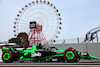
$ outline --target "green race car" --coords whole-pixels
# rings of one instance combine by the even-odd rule
[[[3,62],[7,63],[8,62],[18,61],[19,59],[20,62],[29,61],[41,61],[42,63],[42,61],[46,62],[51,61],[57,61],[62,62],[60,61],[64,62],[66,61],[69,62],[77,62],[81,59],[86,59],[90,60],[94,59],[98,59],[98,58],[91,55],[90,55],[86,52],[81,53],[81,52],[74,50],[76,49],[70,48],[69,48],[65,50],[59,50],[55,47],[44,48],[40,46],[32,45],[34,46],[22,49],[19,49],[19,47],[9,47],[9,48],[4,46],[2,49],[3,55],[2,53],[2,58]]]

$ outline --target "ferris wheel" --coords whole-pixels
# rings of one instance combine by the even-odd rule
[[[40,25],[42,25],[42,32],[44,35],[46,39],[49,43],[52,42],[56,42],[55,38],[58,38],[58,36],[56,35],[60,34],[61,24],[62,24],[61,21],[62,20],[60,16],[60,14],[58,10],[52,3],[40,0],[41,1],[36,0],[36,1],[31,2],[33,3],[28,3],[28,5],[25,5],[19,12],[19,14],[17,14],[17,18],[15,18],[15,23],[14,21],[15,26],[14,27],[14,34],[15,32],[14,36],[17,36],[19,33],[24,32],[28,34],[30,31],[29,24],[31,21],[35,21]]]

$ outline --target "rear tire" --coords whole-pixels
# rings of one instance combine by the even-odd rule
[[[11,51],[4,51],[2,55],[2,59],[4,63],[13,62],[13,56]]]
[[[78,63],[79,59],[78,61],[78,56],[77,51],[71,48],[67,49],[66,49],[63,55],[64,59],[68,62],[76,62],[77,61]]]

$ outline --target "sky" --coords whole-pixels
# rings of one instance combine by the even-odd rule
[[[69,39],[73,38],[82,37],[84,38],[86,33],[90,30],[94,28],[95,27],[100,26],[99,23],[100,25],[100,0],[45,0],[48,1],[54,5],[56,6],[59,11],[61,15],[62,20],[62,24],[61,28],[62,27],[61,33],[58,37],[60,38],[58,39]],[[14,37],[13,29],[14,23],[16,16],[21,8],[23,7],[30,2],[34,1],[36,0],[0,0],[0,42],[3,41],[9,41],[7,40],[13,37]]]

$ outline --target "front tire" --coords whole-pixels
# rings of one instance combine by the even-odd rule
[[[78,61],[78,56],[77,51],[71,48],[67,49],[66,49],[63,55],[64,59],[68,62],[74,62]]]

